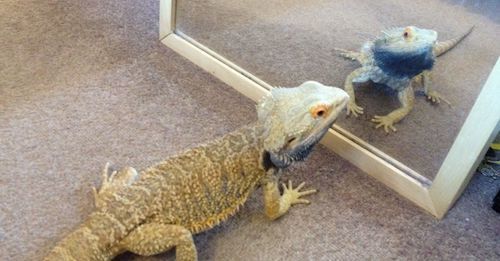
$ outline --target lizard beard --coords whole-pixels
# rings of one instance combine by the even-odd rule
[[[327,127],[312,135],[306,139],[300,144],[296,147],[288,151],[284,151],[276,153],[269,152],[270,156],[270,160],[275,167],[281,168],[285,168],[292,164],[293,162],[300,161],[304,160],[311,152],[314,147],[321,139],[325,135],[329,128]]]
[[[432,46],[425,46],[413,51],[395,51],[383,46],[374,45],[372,49],[376,65],[388,75],[400,78],[406,77],[411,78],[421,73],[422,71],[431,69],[433,67],[435,58],[432,51]]]

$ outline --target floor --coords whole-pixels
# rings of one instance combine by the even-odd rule
[[[92,187],[100,184],[100,172],[107,160],[117,167],[129,165],[141,169],[170,155],[228,132],[255,119],[254,104],[158,42],[158,1],[75,1],[47,0],[43,1],[4,1],[0,8],[0,136],[0,260],[40,260],[56,243],[86,217],[93,209]],[[383,260],[387,259],[432,260],[494,260],[500,258],[500,217],[490,207],[494,195],[500,188],[500,181],[479,175],[475,176],[456,205],[441,222],[437,220],[360,171],[349,163],[320,146],[312,154],[308,160],[289,169],[284,178],[296,181],[307,180],[307,186],[317,188],[321,192],[310,196],[311,206],[295,206],[289,214],[274,222],[267,221],[263,214],[260,193],[255,193],[237,215],[221,226],[195,237],[200,260],[279,260]],[[149,258],[124,253],[118,260],[174,260],[173,251]]]
[[[411,25],[437,30],[439,40],[446,40],[460,35],[475,25],[473,32],[461,43],[448,53],[438,58],[433,70],[431,87],[451,102],[451,107],[444,103],[434,106],[425,99],[422,88],[418,88],[414,109],[408,116],[395,126],[399,131],[387,135],[382,129],[374,130],[375,124],[371,120],[374,115],[386,115],[400,106],[396,95],[388,95],[369,84],[355,86],[357,104],[365,109],[365,113],[359,117],[340,117],[336,124],[362,139],[431,180],[433,180],[500,54],[500,20],[496,14],[500,13],[500,2],[495,0],[463,1],[427,0],[423,1],[401,0],[374,1],[368,0],[310,0],[306,2],[299,0],[275,1],[260,0],[246,1],[216,0],[178,0],[178,12],[176,25],[179,30],[227,58],[264,81],[274,86],[293,86],[304,81],[313,79],[328,85],[343,87],[347,75],[361,65],[340,57],[334,48],[359,50],[363,43],[381,34],[382,29]]]

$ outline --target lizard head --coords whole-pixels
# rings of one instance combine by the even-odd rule
[[[332,125],[342,110],[347,104],[349,97],[345,91],[339,88],[326,86],[314,81],[308,81],[298,87],[292,88],[274,88],[269,95],[264,98],[257,106],[259,122],[264,130],[264,148],[270,155],[270,159],[275,166],[279,168],[285,168],[295,161],[300,161],[306,158],[313,148],[320,140]]]
[[[389,75],[397,77],[412,77],[420,73],[424,70],[428,70],[432,68],[434,63],[435,58],[432,49],[437,40],[437,32],[433,30],[423,29],[413,26],[394,28],[383,31],[383,35],[375,40],[371,46],[370,46],[376,65]]]

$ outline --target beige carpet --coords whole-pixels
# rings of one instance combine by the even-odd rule
[[[287,86],[311,79],[330,85],[343,87],[345,79],[350,72],[359,67],[357,63],[345,60],[337,55],[334,48],[358,50],[364,42],[380,34],[381,30],[388,27],[412,25],[437,30],[440,39],[449,39],[459,35],[475,24],[475,31],[452,51],[439,58],[433,70],[432,87],[441,93],[453,104],[452,108],[446,105],[434,106],[428,102],[422,94],[416,97],[415,108],[403,121],[396,125],[398,132],[387,136],[384,131],[374,129],[374,124],[370,121],[374,115],[385,115],[400,106],[396,96],[389,96],[367,85],[356,87],[357,103],[365,109],[365,114],[356,119],[341,117],[337,124],[432,180],[435,176],[467,116],[479,92],[500,54],[500,23],[499,18],[500,4],[498,0],[475,1],[409,0],[389,0],[383,1],[361,0],[298,0],[276,1],[259,0],[247,1],[217,0],[179,0],[177,26],[183,32],[209,47],[272,85]]]
[[[40,260],[62,237],[68,233],[93,210],[91,187],[100,183],[100,171],[107,160],[118,167],[128,165],[143,168],[176,152],[223,134],[255,119],[254,104],[159,43],[157,39],[158,1],[47,1],[3,1],[0,7],[0,173],[0,260]],[[437,221],[326,149],[319,146],[307,161],[290,169],[285,178],[308,182],[308,186],[318,188],[320,193],[310,196],[311,205],[294,207],[288,215],[275,222],[269,222],[263,217],[260,193],[256,193],[236,216],[218,228],[195,237],[201,260],[407,260],[494,260],[500,258],[499,215],[490,209],[491,201],[500,186],[499,182],[482,176],[475,177],[456,206],[443,221]],[[119,260],[173,260],[173,252],[147,258],[124,254]]]

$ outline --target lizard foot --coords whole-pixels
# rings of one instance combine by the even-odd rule
[[[110,172],[109,167],[111,163],[107,162],[103,170],[102,175],[102,183],[100,189],[98,190],[93,186],[93,192],[95,200],[96,207],[100,207],[107,197],[111,195],[121,188],[131,185],[138,177],[138,173],[135,169],[130,167],[117,171]]]
[[[428,100],[433,103],[438,104],[442,101],[441,100],[448,104],[450,107],[451,105],[451,103],[447,100],[439,93],[435,91],[430,91],[426,93],[426,95]]]
[[[309,195],[317,192],[317,190],[313,189],[304,191],[300,191],[303,187],[305,185],[305,181],[300,184],[294,189],[293,189],[291,180],[288,183],[288,188],[284,183],[282,184],[283,188],[283,192],[282,199],[287,201],[291,204],[289,205],[300,204],[310,204],[310,201],[305,199],[300,198],[300,197]]]
[[[347,115],[350,115],[352,112],[352,114],[354,117],[358,117],[358,115],[363,114],[363,108],[359,106],[354,102],[349,102],[347,105]]]
[[[358,60],[361,54],[362,53],[347,50],[338,48],[334,48],[335,51],[338,52],[339,55],[345,58],[349,59],[353,61]]]
[[[376,115],[371,121],[375,123],[379,123],[374,127],[377,129],[381,127],[384,127],[385,132],[388,133],[389,133],[389,129],[390,129],[395,132],[398,130],[393,126],[395,123],[393,118],[389,116],[378,116]]]

